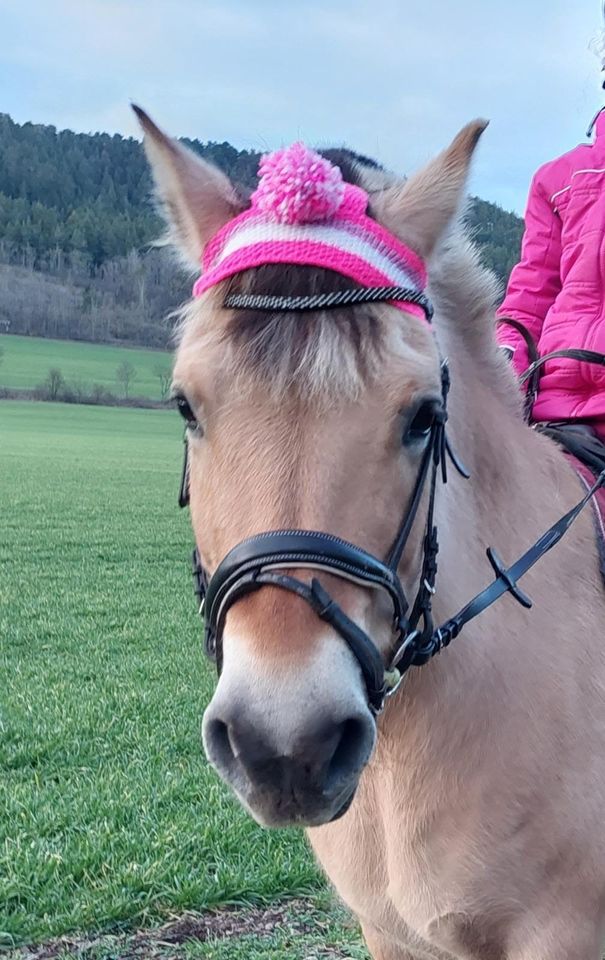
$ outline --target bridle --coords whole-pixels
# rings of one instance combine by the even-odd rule
[[[441,361],[441,403],[434,416],[411,495],[407,503],[396,535],[384,561],[353,544],[325,532],[299,529],[266,531],[242,541],[230,550],[210,577],[204,568],[197,545],[193,552],[194,585],[204,623],[206,654],[215,661],[220,675],[223,659],[223,632],[228,611],[239,599],[268,586],[292,593],[299,597],[345,641],[359,665],[366,687],[369,707],[375,715],[380,713],[387,697],[395,692],[410,666],[422,666],[457,636],[465,625],[508,591],[525,608],[533,604],[516,582],[558,542],[600,486],[605,484],[604,471],[584,498],[544,534],[519,560],[507,569],[493,548],[486,550],[496,578],[453,617],[436,629],[432,618],[432,601],[435,590],[439,544],[434,515],[438,480],[446,484],[448,459],[463,477],[470,477],[452,450],[446,434],[447,408],[450,380],[447,362]],[[314,575],[308,583],[286,571],[302,569],[323,572],[387,595],[392,607],[392,627],[395,651],[386,665],[375,643],[343,610]],[[233,309],[284,311],[329,309],[363,302],[410,301],[422,307],[429,322],[433,314],[432,306],[423,294],[400,287],[370,287],[304,297],[233,295],[226,297],[223,306]],[[398,572],[428,483],[428,501],[417,592],[410,604]],[[189,475],[187,440],[179,496],[180,507],[189,504]]]

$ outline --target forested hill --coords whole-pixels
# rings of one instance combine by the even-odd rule
[[[178,272],[166,251],[148,248],[162,228],[150,202],[151,183],[142,148],[138,141],[101,133],[90,135],[57,130],[52,125],[15,124],[7,114],[0,114],[0,330],[26,334],[103,341],[122,340],[155,346],[167,343],[170,327],[165,315],[187,295],[191,281]],[[469,217],[486,262],[505,280],[517,257],[522,226],[519,218],[486,201],[473,200]],[[238,182],[253,184],[259,155],[237,149],[230,144],[185,140],[186,144],[217,164]]]

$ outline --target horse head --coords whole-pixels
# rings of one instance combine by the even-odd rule
[[[230,583],[221,572],[221,601],[212,615],[213,644],[220,646],[220,678],[202,723],[206,755],[252,815],[264,825],[320,825],[347,811],[377,740],[376,712],[368,698],[368,680],[342,625],[370,640],[380,661],[387,665],[394,645],[393,597],[358,567],[360,554],[385,561],[397,536],[406,507],[412,502],[443,397],[440,357],[423,298],[425,264],[458,210],[474,148],[485,125],[480,120],[465,127],[446,150],[412,179],[399,180],[371,161],[344,150],[316,154],[299,144],[263,159],[259,187],[251,196],[219,170],[167,136],[138,108],[158,193],[174,242],[189,264],[204,268],[193,298],[184,310],[172,383],[187,425],[189,502],[201,567],[212,577],[232,550],[261,534],[308,531],[358,549],[350,565],[324,564],[310,552],[272,553],[263,569],[274,573],[258,581],[259,565]],[[408,598],[420,588],[429,485],[416,502],[417,513],[394,572]],[[407,291],[398,299],[345,303],[350,292],[385,287]],[[340,620],[320,615],[309,599],[311,584],[338,609]]]

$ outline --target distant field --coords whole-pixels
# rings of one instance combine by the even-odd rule
[[[135,367],[136,375],[130,387],[130,395],[161,400],[160,381],[155,369],[158,364],[168,371],[171,366],[171,354],[165,351],[109,345],[47,339],[3,334],[0,338],[0,348],[4,351],[0,363],[0,386],[24,389],[31,389],[45,380],[50,367],[58,367],[67,381],[79,380],[88,389],[96,382],[119,396],[122,390],[116,379],[116,369],[125,358]]]
[[[192,539],[188,516],[176,506],[182,430],[175,412],[0,400],[0,948],[75,930],[119,929],[125,921],[147,925],[184,909],[202,910],[217,904],[258,901],[321,890],[322,883],[299,831],[263,832],[239,807],[206,763],[200,746],[200,720],[216,678],[201,654],[201,627],[195,609],[188,564]],[[302,960],[314,954],[306,937],[295,936],[282,954],[280,936],[274,953],[255,948],[248,937],[240,950],[197,953],[206,957],[280,957]],[[343,928],[342,944],[358,940]],[[319,927],[319,942],[329,934]]]

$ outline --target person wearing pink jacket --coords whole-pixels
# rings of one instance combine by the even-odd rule
[[[525,229],[520,260],[511,273],[505,298],[498,311],[497,342],[509,350],[515,371],[520,377],[530,366],[528,346],[519,325],[523,327],[534,341],[540,356],[556,351],[578,348],[605,355],[605,109],[596,118],[593,142],[581,145],[541,167],[532,179],[525,217]],[[533,422],[569,422],[586,425],[605,441],[605,366],[557,356],[543,365],[531,416]]]

